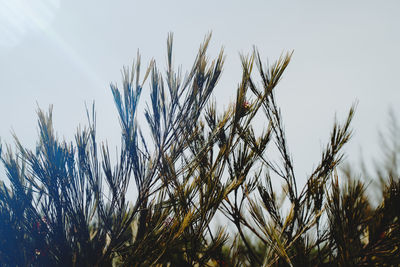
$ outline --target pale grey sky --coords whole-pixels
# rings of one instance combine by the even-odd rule
[[[292,61],[277,89],[277,96],[282,109],[290,147],[299,177],[304,177],[320,159],[321,151],[328,139],[335,113],[339,120],[343,120],[348,109],[355,100],[359,102],[353,125],[355,132],[354,137],[346,150],[350,160],[358,161],[360,147],[367,158],[379,154],[377,129],[386,125],[389,106],[399,115],[400,81],[400,1],[240,1],[228,0],[183,1],[161,0],[157,1],[45,0],[0,0],[0,136],[3,143],[12,143],[10,131],[14,130],[23,144],[33,147],[37,137],[36,114],[37,103],[44,109],[53,103],[55,127],[61,137],[71,140],[78,124],[86,122],[84,103],[96,102],[99,140],[107,140],[111,146],[116,146],[120,141],[118,121],[108,83],[121,81],[120,69],[125,65],[130,65],[139,48],[144,64],[154,57],[160,69],[165,69],[166,49],[166,39],[168,32],[174,32],[174,47],[176,65],[182,64],[184,70],[190,67],[200,43],[209,30],[213,32],[210,57],[216,56],[223,45],[227,56],[223,75],[215,92],[216,99],[223,105],[234,99],[241,72],[239,53],[251,53],[253,44],[257,46],[264,60],[275,61],[281,53],[294,50]],[[142,95],[149,94],[146,87]]]

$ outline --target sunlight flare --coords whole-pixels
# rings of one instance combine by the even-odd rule
[[[12,47],[20,43],[26,35],[26,34],[39,31],[46,31],[53,20],[57,11],[60,6],[60,0],[0,0],[0,46],[8,47]]]

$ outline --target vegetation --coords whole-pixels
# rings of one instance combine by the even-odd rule
[[[108,146],[96,140],[96,119],[94,108],[88,113],[88,127],[78,129],[74,142],[59,141],[52,127],[52,111],[38,111],[39,140],[35,151],[29,150],[15,137],[16,151],[9,146],[2,150],[1,158],[6,170],[9,186],[1,182],[0,195],[0,266],[398,266],[400,262],[400,219],[399,143],[386,145],[387,158],[377,173],[381,186],[382,197],[377,204],[368,199],[367,183],[357,179],[349,168],[339,175],[337,168],[343,158],[342,149],[351,136],[351,121],[355,112],[352,106],[344,123],[335,122],[328,142],[315,169],[301,189],[296,177],[285,133],[282,115],[275,98],[275,89],[291,59],[291,54],[284,55],[271,66],[264,66],[257,50],[247,57],[241,57],[243,72],[234,103],[220,113],[211,97],[221,74],[224,61],[223,50],[211,64],[207,59],[206,52],[211,36],[206,37],[200,48],[191,71],[184,77],[173,68],[172,39],[170,34],[167,43],[167,64],[165,76],[160,73],[155,63],[151,62],[141,79],[141,64],[139,55],[132,69],[124,68],[122,89],[111,85],[121,127],[121,144],[116,162],[112,164]],[[144,111],[148,129],[138,123],[136,119],[141,92],[147,79],[150,79],[150,100]],[[223,216],[232,229],[212,227],[210,224],[217,214]],[[264,116],[266,124],[261,134],[255,134],[262,125],[256,125],[254,118]],[[128,188],[132,182],[135,189],[135,201],[127,201]],[[281,158],[279,163],[270,159],[269,155],[274,148]],[[276,187],[276,181],[282,181],[282,190]],[[400,140],[397,135],[392,141]]]

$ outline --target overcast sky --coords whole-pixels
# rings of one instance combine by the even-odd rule
[[[239,53],[251,53],[253,44],[257,46],[264,60],[272,63],[283,53],[294,50],[293,58],[276,92],[283,114],[291,151],[299,177],[305,177],[319,161],[322,149],[328,140],[335,113],[339,120],[344,120],[347,111],[354,101],[359,101],[353,126],[354,136],[346,151],[350,160],[355,161],[359,160],[361,147],[366,158],[379,155],[378,144],[378,128],[386,126],[389,106],[399,115],[400,81],[400,1],[292,1],[242,1],[226,0],[180,1],[162,0],[158,1],[44,0],[0,0],[0,135],[3,143],[12,143],[11,130],[15,132],[23,144],[32,148],[37,139],[36,120],[36,106],[46,109],[50,104],[54,105],[54,124],[61,138],[72,139],[78,125],[86,122],[84,103],[96,102],[99,139],[108,141],[111,146],[116,146],[120,141],[118,120],[109,86],[110,82],[121,82],[121,67],[131,64],[139,48],[144,66],[153,57],[161,70],[165,70],[166,54],[166,38],[169,32],[174,32],[175,64],[182,65],[184,71],[190,67],[199,46],[207,33],[212,31],[213,35],[210,50],[210,58],[217,56],[219,49],[223,46],[227,55],[223,74],[215,93],[216,98],[222,106],[234,99],[241,72]],[[145,87],[143,94],[149,94]]]

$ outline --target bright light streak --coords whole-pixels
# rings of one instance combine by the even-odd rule
[[[12,47],[18,45],[28,33],[40,31],[46,31],[53,19],[57,10],[60,6],[60,0],[0,0],[0,47]]]
[[[104,83],[93,69],[55,30],[51,26],[57,11],[60,7],[60,0],[0,0],[0,47],[13,47],[21,43],[26,35],[30,33],[41,33],[51,41],[55,43],[63,52],[77,67],[83,73],[94,83],[96,87],[104,87]]]

